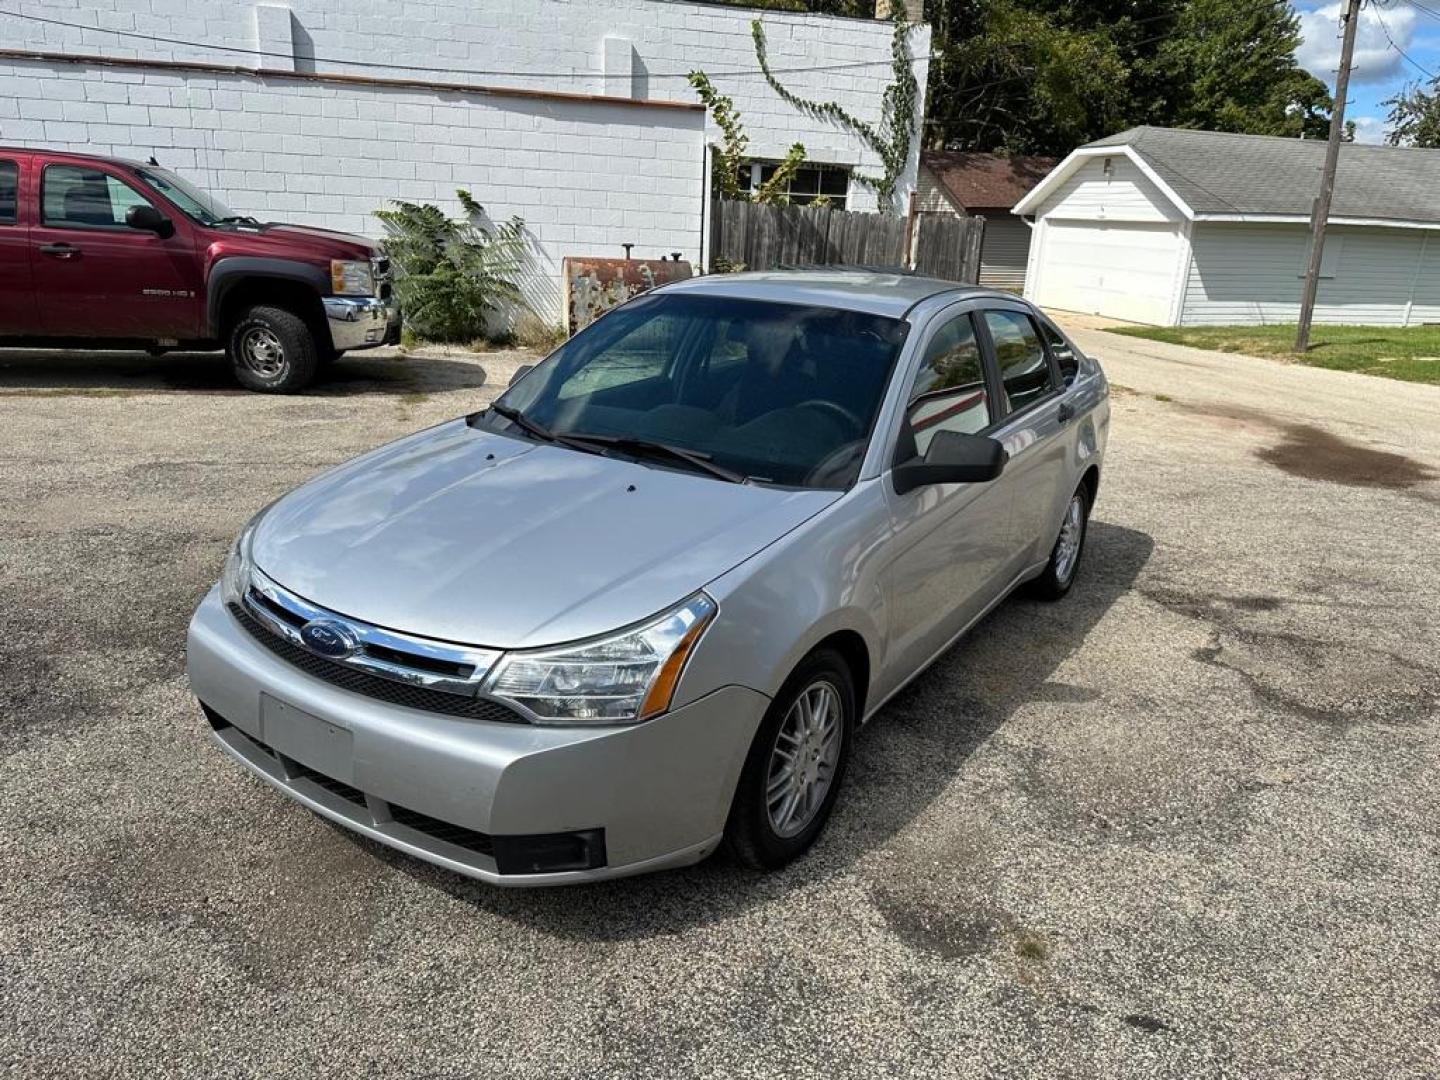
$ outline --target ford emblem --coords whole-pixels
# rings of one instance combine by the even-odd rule
[[[344,659],[354,654],[359,646],[359,641],[352,631],[336,621],[322,618],[307,622],[300,630],[300,636],[305,646],[315,653],[331,659]]]

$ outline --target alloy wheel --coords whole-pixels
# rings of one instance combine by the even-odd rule
[[[1063,584],[1068,582],[1073,574],[1078,560],[1084,529],[1084,505],[1083,496],[1076,492],[1068,505],[1055,550],[1055,575],[1057,580]]]
[[[275,378],[283,373],[285,365],[284,347],[275,333],[266,327],[254,327],[246,332],[242,338],[239,351],[242,362],[252,371],[265,378]]]
[[[832,785],[839,762],[843,732],[843,717],[839,692],[829,680],[817,680],[799,693],[782,721],[771,752],[765,790],[766,805],[770,825],[779,837],[788,838],[799,834],[816,818]]]

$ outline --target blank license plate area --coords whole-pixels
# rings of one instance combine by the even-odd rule
[[[260,710],[264,742],[280,753],[332,778],[353,784],[353,736],[350,731],[298,709],[268,695],[262,694]]]

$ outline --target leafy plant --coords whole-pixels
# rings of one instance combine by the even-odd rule
[[[897,183],[908,161],[917,123],[918,85],[908,44],[908,25],[903,4],[895,3],[890,6],[893,28],[891,49],[893,80],[882,95],[879,127],[857,118],[835,102],[820,102],[802,98],[787,89],[776,77],[769,67],[765,34],[760,19],[752,21],[751,28],[757,59],[768,84],[787,103],[805,114],[847,129],[869,147],[880,159],[884,171],[877,177],[855,173],[853,179],[876,190],[882,211],[900,213],[895,196]]]
[[[1436,78],[1427,85],[1409,84],[1399,93],[1381,103],[1391,109],[1387,118],[1391,127],[1386,140],[1390,145],[1426,148],[1440,148],[1440,78]]]
[[[703,71],[691,71],[688,76],[689,82],[710,114],[721,134],[721,142],[716,148],[715,166],[718,171],[717,183],[723,198],[735,201],[750,201],[770,205],[788,203],[787,191],[790,179],[806,160],[805,146],[798,142],[793,144],[770,178],[753,192],[740,188],[738,179],[740,170],[749,162],[746,152],[749,140],[732,98],[718,92]]]
[[[465,216],[451,219],[436,205],[393,201],[391,208],[374,211],[387,230],[385,246],[395,272],[394,287],[408,326],[418,337],[445,342],[467,342],[485,334],[487,318],[503,304],[523,304],[517,281],[526,261],[526,246],[523,221],[517,217],[498,223],[490,223],[481,205],[464,189],[455,193]]]

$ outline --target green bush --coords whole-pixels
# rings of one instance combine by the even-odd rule
[[[465,190],[456,191],[465,216],[452,220],[436,205],[393,201],[392,207],[374,212],[387,230],[385,248],[394,269],[394,287],[408,328],[421,338],[445,342],[468,342],[485,334],[488,317],[503,304],[523,304],[517,281],[527,259],[523,220],[517,217],[495,224],[487,223],[482,206]]]

